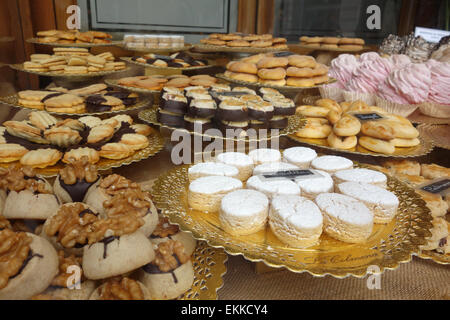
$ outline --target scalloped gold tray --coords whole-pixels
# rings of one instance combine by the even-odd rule
[[[133,61],[131,57],[121,57],[120,59],[128,63],[129,63],[141,66],[146,68],[150,68],[162,70],[181,70],[185,71],[190,70],[200,70],[210,68],[215,66],[211,65],[200,66],[182,67],[164,67],[152,65],[150,64]]]
[[[118,160],[114,160],[110,159],[102,158],[96,163],[98,171],[105,171],[113,168],[117,168],[137,162],[144,160],[159,153],[164,147],[165,141],[164,139],[158,131],[152,128],[152,133],[148,136],[149,144],[146,148],[137,151],[132,155],[126,158]],[[52,166],[40,169],[39,167],[35,169],[36,173],[42,176],[47,177],[52,177],[57,176],[60,170],[64,168],[65,164],[60,160],[58,163]],[[0,167],[9,167],[10,165],[18,163],[18,161],[14,162],[6,163],[0,163]]]
[[[320,148],[321,149],[329,150],[340,153],[349,154],[356,154],[360,155],[377,157],[394,158],[410,158],[417,157],[425,155],[429,153],[433,150],[434,146],[433,142],[423,137],[424,136],[419,137],[421,143],[418,146],[409,148],[396,148],[395,154],[386,154],[376,153],[366,149],[359,145],[355,148],[348,150],[342,150],[330,147],[328,144],[327,139],[310,139],[297,137],[295,134],[288,135],[288,138],[296,142],[306,145]]]
[[[111,41],[111,43],[67,43],[69,44],[63,43],[43,43],[38,40],[38,38],[30,38],[26,40],[29,44],[30,43],[41,45],[46,45],[56,47],[72,47],[87,48],[96,47],[115,46],[119,46],[124,42],[122,41]]]
[[[225,275],[227,271],[226,263],[228,259],[228,257],[223,249],[209,247],[206,242],[202,241],[197,243],[197,246],[191,258],[194,271],[194,281],[192,287],[179,298],[179,300],[217,300],[218,296],[217,295],[218,290],[223,287],[223,275]]]
[[[195,50],[209,52],[225,52],[248,53],[256,53],[254,54],[261,53],[276,52],[289,50],[286,48],[274,48],[268,47],[264,48],[248,47],[238,47],[220,46],[201,44],[195,44],[194,47]]]
[[[438,147],[450,150],[450,125],[439,125],[423,124],[417,127],[422,136],[423,136],[432,141],[433,141],[434,145]]]
[[[62,113],[45,110],[47,113],[55,115],[76,116],[87,116],[104,115],[113,114],[126,113],[135,110],[141,109],[146,107],[151,103],[150,99],[141,98],[139,102],[122,110],[110,111],[103,112],[87,113]],[[31,108],[19,105],[18,99],[18,95],[10,95],[12,96],[0,97],[0,102],[12,107],[23,109],[33,110],[35,111],[39,109]]]
[[[95,72],[88,73],[84,74],[67,74],[63,73],[45,72],[38,72],[24,69],[23,64],[9,64],[10,68],[20,71],[28,73],[56,78],[63,78],[68,79],[72,81],[82,81],[91,78],[96,77],[100,77],[127,71],[130,69],[128,68],[122,69],[122,70]]]
[[[421,251],[418,253],[418,257],[428,260],[432,260],[437,263],[439,264],[446,265],[450,264],[450,254],[441,254],[437,252],[433,251]]]
[[[423,124],[440,125],[450,125],[450,118],[436,118],[427,116],[421,113],[419,109],[417,109],[414,113],[409,116],[408,119],[413,123]]]
[[[299,92],[299,91],[312,89],[319,88],[322,86],[326,85],[331,84],[337,81],[336,79],[331,79],[327,82],[316,86],[308,87],[304,87],[282,86],[278,86],[274,85],[262,84],[258,82],[253,83],[251,82],[244,81],[232,79],[227,77],[223,74],[216,74],[215,76],[220,79],[233,83],[246,86],[248,87],[263,88],[272,88],[285,91],[294,92]]]
[[[302,128],[305,124],[304,118],[298,115],[291,116],[287,119],[289,120],[287,128],[278,131],[278,134],[271,134],[271,130],[267,130],[267,136],[263,137],[254,138],[250,139],[249,137],[237,138],[238,137],[229,138],[217,135],[218,136],[194,132],[183,128],[178,128],[165,125],[158,122],[157,117],[157,108],[152,108],[141,111],[138,115],[139,119],[150,124],[156,125],[173,131],[178,130],[187,132],[192,135],[197,135],[214,139],[221,139],[227,141],[227,140],[239,142],[242,141],[268,141],[282,136],[286,136],[293,133]]]
[[[284,267],[296,273],[307,272],[315,276],[321,276],[330,275],[337,278],[344,278],[349,276],[364,277],[368,272],[369,266],[377,266],[380,272],[390,269],[396,269],[400,263],[410,262],[413,253],[417,252],[420,245],[426,242],[425,238],[430,236],[431,223],[432,217],[424,202],[411,188],[392,177],[388,177],[388,189],[396,194],[400,201],[400,205],[396,216],[391,223],[384,225],[374,225],[373,233],[365,244],[349,244],[335,240],[325,234],[321,235],[321,241],[319,245],[306,249],[298,249],[287,246],[278,240],[269,228],[252,235],[236,237],[229,234],[222,229],[217,214],[208,214],[189,208],[187,201],[187,192],[189,184],[188,173],[189,166],[185,165],[171,170],[161,175],[153,186],[152,195],[156,206],[160,209],[162,214],[168,217],[171,223],[179,225],[181,230],[191,232],[195,238],[207,241],[212,247],[224,248],[226,252],[232,255],[242,255],[245,259],[255,262],[262,262],[271,267],[279,268]]]
[[[183,47],[179,48],[130,48],[126,47],[124,42],[122,40],[122,43],[118,45],[120,47],[126,50],[134,52],[147,53],[173,53],[183,51],[187,51],[189,50],[194,46],[190,44],[185,44]]]

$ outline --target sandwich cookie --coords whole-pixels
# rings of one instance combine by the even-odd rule
[[[330,236],[338,240],[349,243],[365,243],[371,234],[373,229],[373,213],[361,202],[351,197],[345,195],[333,193],[322,193],[316,197],[315,201],[323,215],[324,221],[324,231]]]
[[[351,182],[345,182],[338,185],[337,186],[338,191],[343,194],[354,198],[364,203],[369,210],[373,213],[375,223],[387,224],[395,217],[399,204],[397,196],[391,192],[377,186],[370,184]]]
[[[269,224],[272,231],[280,241],[290,246],[298,248],[307,248],[317,244],[322,233],[323,221],[322,213],[314,202],[305,198],[297,196],[289,196],[283,195],[274,197],[272,201],[269,216]]]
[[[243,185],[241,181],[230,177],[222,176],[207,176],[195,180],[189,185],[188,198],[188,203],[191,208],[208,213],[218,212],[220,208],[220,204],[223,197],[227,194],[231,192],[242,188]]]
[[[254,163],[251,157],[243,153],[235,152],[229,152],[220,154],[216,158],[216,162],[236,167],[239,171],[237,179],[242,180],[240,181],[245,181],[252,176],[253,171],[254,167]]]
[[[228,194],[222,199],[219,215],[220,222],[225,231],[234,235],[249,235],[260,231],[265,228],[268,216],[269,206],[269,200],[263,193],[252,190],[243,190],[245,189],[232,192]]]

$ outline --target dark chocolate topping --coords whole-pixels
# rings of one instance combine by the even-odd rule
[[[34,150],[43,149],[53,149],[62,150],[62,149],[54,145],[46,144],[42,144],[34,143],[25,139],[13,136],[6,131],[3,134],[4,140],[5,138],[6,143],[13,144],[17,144],[22,146],[28,150],[30,151]]]
[[[47,100],[52,98],[55,97],[62,95],[64,94],[60,92],[55,92],[57,93],[52,93],[44,97],[40,102],[43,103]]]
[[[103,258],[106,259],[107,255],[107,248],[108,244],[112,243],[114,240],[118,240],[121,238],[118,236],[109,236],[100,241],[100,242],[104,244],[104,249]]]
[[[175,283],[178,283],[178,280],[173,270],[166,272],[161,271],[157,265],[149,263],[141,268],[147,273],[152,274],[162,274],[169,273],[171,274],[173,278]],[[175,255],[173,255],[177,262],[177,268],[181,266],[181,264],[177,256]]]
[[[99,178],[95,181],[91,183],[84,181],[86,180],[78,181],[72,185],[68,185],[59,177],[59,181],[61,186],[70,196],[72,200],[72,202],[82,202],[89,188],[98,181]],[[80,213],[80,217],[85,216],[83,215],[87,213],[91,213],[94,214],[88,208],[87,210],[85,210]]]
[[[17,274],[9,278],[12,279],[18,276],[19,276],[26,267],[28,264],[34,257],[43,258],[43,256],[42,255],[33,253],[34,252],[30,249],[27,257],[24,261]]]

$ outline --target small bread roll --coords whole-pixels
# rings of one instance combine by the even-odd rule
[[[248,62],[236,61],[231,61],[226,67],[229,71],[241,73],[256,74],[257,74],[258,70],[257,66],[253,63]]]
[[[275,68],[273,69],[259,69],[258,72],[258,76],[263,79],[270,80],[277,80],[284,79],[286,76],[286,72],[284,68]]]
[[[327,114],[331,111],[328,108],[312,106],[301,106],[296,109],[296,113],[297,113],[306,117],[319,118],[325,118],[329,115]]]
[[[284,57],[265,57],[258,61],[257,65],[258,69],[270,68],[285,67],[288,65],[288,58]]]
[[[371,151],[384,154],[393,154],[395,151],[395,146],[389,141],[374,138],[367,136],[363,136],[359,138],[359,144],[363,147]]]
[[[395,147],[414,147],[420,144],[420,140],[418,138],[410,139],[406,139],[394,138],[396,139],[392,139],[391,142]]]
[[[385,140],[391,140],[395,138],[394,134],[394,130],[392,126],[390,124],[383,121],[366,121],[361,127],[361,132],[365,135],[375,138]]]
[[[315,102],[315,104],[318,106],[328,108],[328,109],[336,111],[338,113],[342,113],[342,111],[343,111],[341,107],[336,101],[329,99],[320,99]]]
[[[296,132],[297,136],[302,138],[319,139],[324,139],[328,137],[331,133],[333,128],[329,125],[322,125],[312,122],[314,123],[307,123],[303,128]]]
[[[339,136],[343,137],[354,136],[358,134],[361,130],[361,124],[359,120],[354,117],[350,115],[345,115],[334,125],[333,129],[335,133]]]
[[[341,137],[336,135],[335,135],[333,131],[328,137],[327,141],[329,145],[330,146],[337,149],[346,150],[352,149],[356,147],[358,142],[358,140],[356,136]]]

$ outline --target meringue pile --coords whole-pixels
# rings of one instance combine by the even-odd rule
[[[442,62],[431,59],[423,63],[414,63],[408,56],[395,54],[389,57],[385,58],[374,52],[362,54],[359,58],[348,54],[343,54],[332,61],[329,76],[339,80],[330,86],[341,89],[345,91],[367,94],[372,94],[382,99],[399,104],[412,104],[414,105],[429,102],[445,105],[450,105],[450,63]]]

